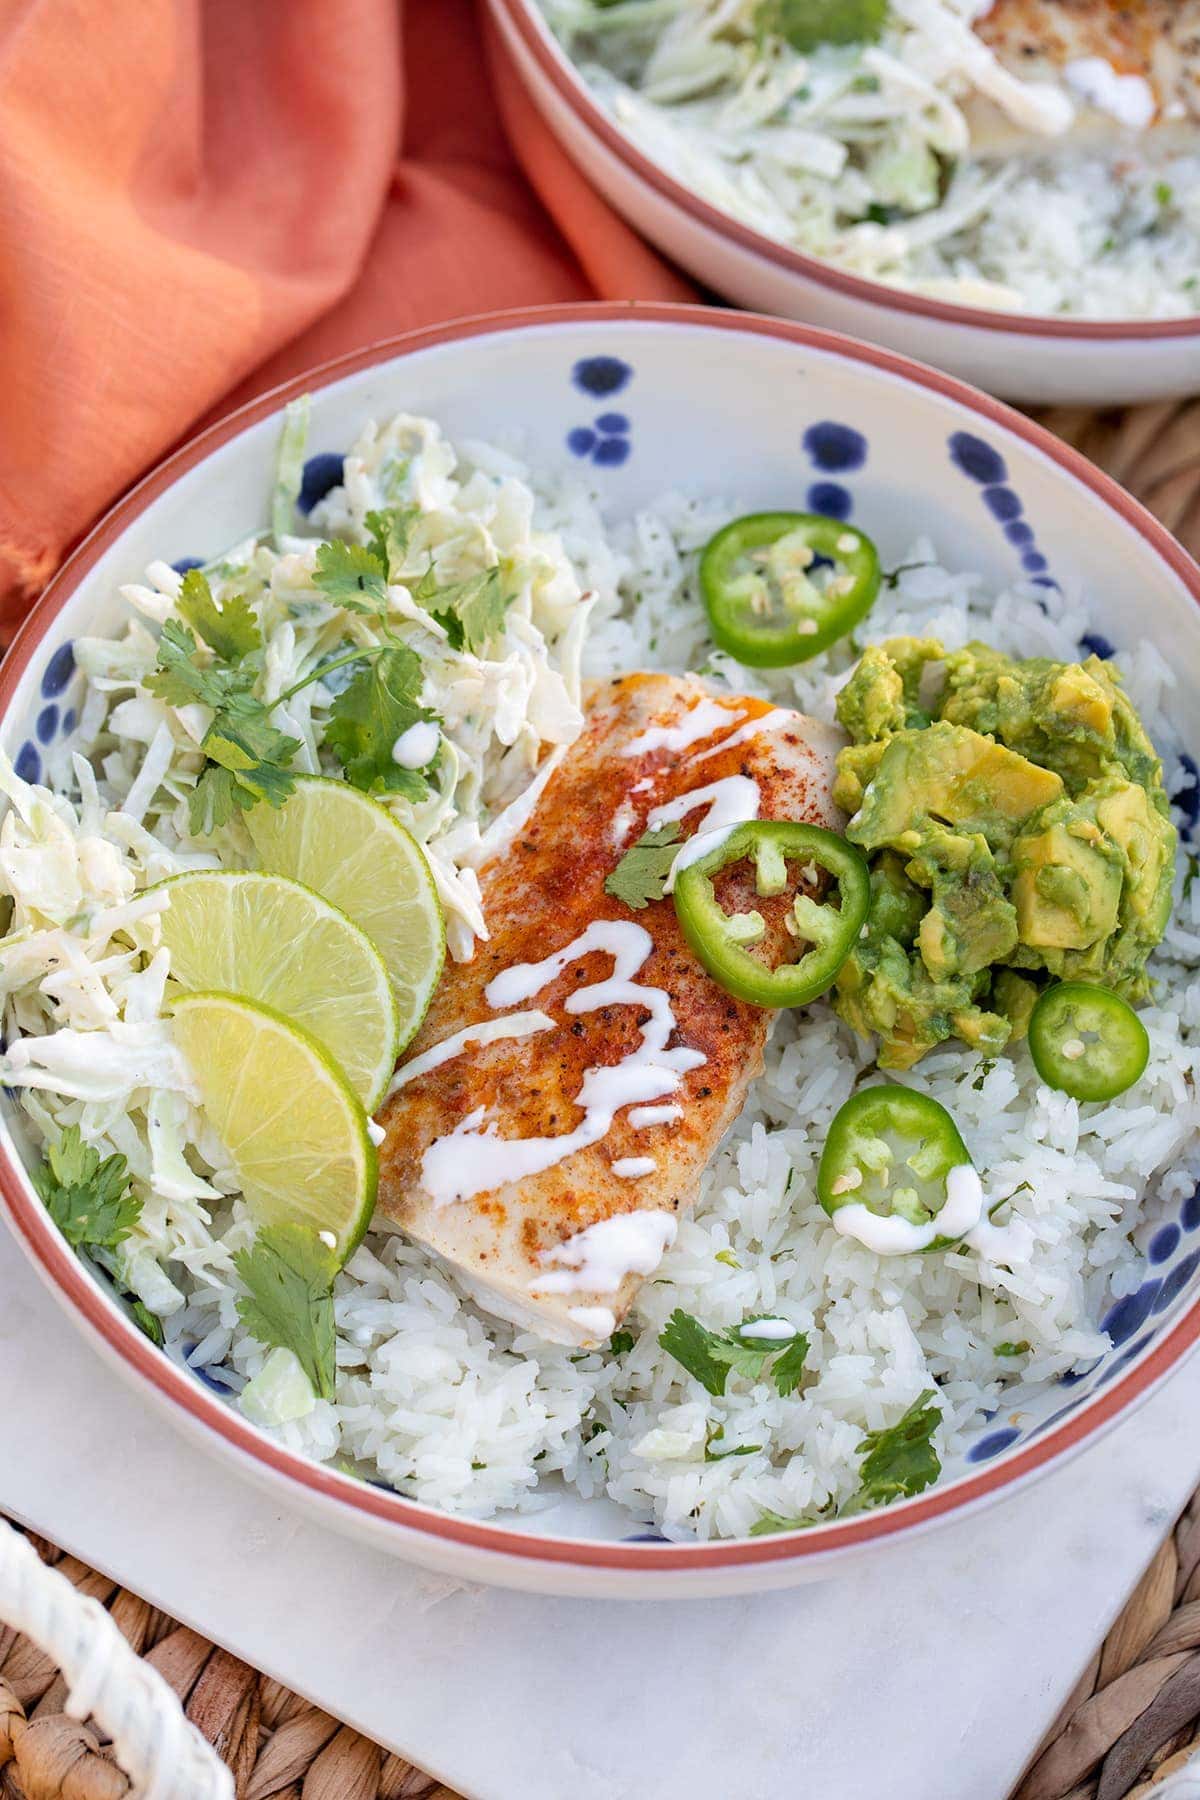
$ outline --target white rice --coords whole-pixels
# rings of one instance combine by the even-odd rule
[[[1143,1013],[1153,1046],[1146,1078],[1111,1106],[1085,1108],[1040,1086],[1024,1048],[986,1063],[956,1042],[939,1048],[908,1078],[954,1112],[993,1203],[1005,1195],[1032,1235],[1029,1256],[1005,1270],[963,1252],[881,1259],[834,1232],[814,1196],[815,1167],[830,1118],[871,1063],[871,1049],[821,1005],[780,1018],[746,1110],[707,1167],[691,1214],[627,1322],[632,1348],[575,1354],[489,1318],[428,1255],[397,1237],[369,1237],[337,1282],[337,1396],[276,1427],[278,1440],[321,1461],[336,1460],[427,1504],[477,1516],[550,1505],[566,1486],[585,1496],[606,1494],[674,1539],[745,1534],[765,1511],[804,1516],[856,1490],[862,1431],[891,1424],[925,1387],[937,1386],[943,1417],[936,1443],[949,1467],[984,1414],[1004,1405],[1005,1377],[1034,1385],[1096,1358],[1108,1345],[1097,1323],[1114,1298],[1137,1287],[1144,1231],[1200,1174],[1200,979],[1200,883],[1185,897],[1181,885],[1167,941],[1153,963],[1160,999]],[[738,508],[672,496],[609,529],[577,475],[538,484],[537,527],[558,532],[583,586],[599,593],[584,668],[602,674],[642,667],[685,669],[831,717],[834,692],[858,645],[781,672],[743,671],[710,651],[695,590],[693,551]],[[1079,601],[1040,587],[990,593],[975,575],[948,572],[921,541],[868,620],[862,642],[909,631],[959,645],[975,635],[1014,653],[1075,658],[1087,615]],[[156,1306],[152,1279],[140,1291],[163,1317],[168,1353],[234,1397],[267,1357],[239,1323],[227,1254],[242,1227],[192,1207],[172,1243],[170,1293]],[[788,1320],[811,1338],[803,1392],[784,1400],[770,1383],[731,1375],[726,1396],[713,1398],[658,1346],[658,1332],[677,1306],[717,1329],[761,1313]],[[1156,650],[1144,643],[1117,659],[1174,785],[1178,742],[1169,717],[1174,678]],[[472,445],[475,467],[519,478],[511,459]],[[34,1125],[50,1133],[41,1095],[26,1095]],[[1003,1343],[1030,1346],[1019,1358],[996,1357]]]
[[[987,87],[990,59],[968,28],[988,7],[987,0],[895,0],[880,45],[820,48],[806,56],[759,31],[760,0],[650,0],[613,9],[594,0],[539,0],[544,11],[598,102],[636,147],[676,180],[744,224],[803,253],[824,258],[859,275],[964,304],[1079,318],[1170,318],[1200,312],[1200,139],[1113,132],[1110,148],[1069,148],[1047,136],[1009,156],[972,153],[967,103]]]

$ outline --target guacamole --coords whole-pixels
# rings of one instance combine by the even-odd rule
[[[951,1035],[990,1053],[1023,1033],[1047,977],[1098,983],[1134,1001],[1148,993],[1147,958],[1162,936],[1170,911],[1176,838],[1156,753],[1114,670],[1096,657],[1071,665],[1040,658],[1017,661],[980,643],[949,652],[936,640],[897,638],[868,648],[838,697],[838,718],[852,741],[839,755],[833,798],[849,816],[846,836],[865,850],[871,862],[871,904],[863,934],[839,974],[833,1003],[856,1031],[880,1036],[880,1065],[904,1069]]]

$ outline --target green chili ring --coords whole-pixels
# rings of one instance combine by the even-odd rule
[[[1028,1029],[1028,1043],[1038,1075],[1050,1087],[1082,1102],[1101,1102],[1114,1099],[1134,1085],[1144,1073],[1149,1059],[1149,1038],[1143,1022],[1125,1000],[1107,988],[1080,982],[1059,982],[1046,989],[1033,1008]]]
[[[791,821],[755,821],[736,826],[709,850],[677,871],[673,893],[677,915],[688,945],[715,981],[734,997],[765,1008],[801,1007],[829,989],[865,924],[870,898],[870,878],[866,859],[857,847],[822,827]],[[819,901],[800,891],[794,897],[792,912],[797,937],[813,946],[796,961],[771,967],[751,954],[749,947],[766,930],[757,912],[727,914],[716,898],[713,879],[724,868],[746,858],[755,863],[757,892],[776,895],[786,890],[788,859],[815,866],[833,878],[839,903]]]
[[[818,1169],[817,1198],[830,1218],[842,1207],[860,1202],[882,1217],[900,1217],[918,1227],[933,1222],[947,1199],[947,1180],[952,1168],[971,1164],[971,1158],[954,1118],[942,1104],[924,1092],[889,1083],[858,1090],[842,1105],[829,1126]],[[938,1236],[919,1254],[948,1248],[958,1239]],[[893,1188],[893,1176],[901,1183]]]
[[[747,666],[780,667],[809,659],[852,630],[872,607],[881,586],[879,556],[871,540],[849,525],[822,515],[791,512],[750,513],[731,522],[715,534],[702,553],[699,568],[700,587],[714,640],[721,649]],[[810,576],[817,557],[834,564],[834,571],[820,586]]]

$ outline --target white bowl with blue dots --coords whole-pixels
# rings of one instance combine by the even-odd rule
[[[312,395],[310,441],[300,505],[307,511],[341,478],[343,454],[366,420],[404,410],[436,416],[451,437],[519,442],[530,461],[582,471],[603,509],[624,515],[672,488],[756,510],[811,509],[858,524],[877,541],[885,566],[901,559],[919,533],[932,535],[947,566],[976,571],[998,589],[1017,581],[1086,588],[1095,627],[1083,649],[1101,655],[1146,636],[1167,656],[1178,678],[1181,714],[1200,718],[1200,571],[1138,506],[1061,444],[995,403],[877,350],[782,323],[701,308],[565,307],[439,328],[348,359],[246,409],[176,456],[107,519],[55,582],[0,668],[0,741],[26,779],[37,780],[70,742],[82,693],[71,645],[80,633],[113,633],[125,617],[118,585],[140,579],[150,560],[205,561],[265,524],[282,403],[307,387]],[[459,1521],[283,1452],[227,1407],[220,1394],[166,1360],[134,1327],[97,1274],[82,1269],[56,1234],[27,1177],[35,1152],[12,1096],[0,1094],[0,1193],[17,1235],[68,1312],[115,1363],[207,1446],[296,1503],[425,1565],[464,1576],[563,1593],[711,1593],[777,1585],[827,1573],[831,1561],[873,1553],[920,1525],[995,1498],[1090,1440],[1168,1374],[1200,1335],[1200,1189],[1145,1231],[1143,1279],[1104,1319],[1112,1347],[1095,1366],[1041,1387],[1008,1389],[1002,1414],[981,1422],[961,1463],[930,1493],[881,1511],[791,1534],[731,1544],[669,1545],[608,1502],[566,1498],[544,1513],[480,1523]],[[1200,821],[1200,775],[1188,761],[1174,797],[1186,834]]]

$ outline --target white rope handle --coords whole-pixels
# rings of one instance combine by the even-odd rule
[[[81,1720],[93,1715],[111,1739],[120,1765],[133,1784],[137,1800],[234,1800],[233,1775],[186,1718],[176,1694],[154,1669],[137,1656],[103,1607],[95,1599],[80,1595],[66,1577],[44,1564],[24,1537],[0,1520],[0,1619],[30,1638],[58,1666],[69,1688],[65,1712]]]

